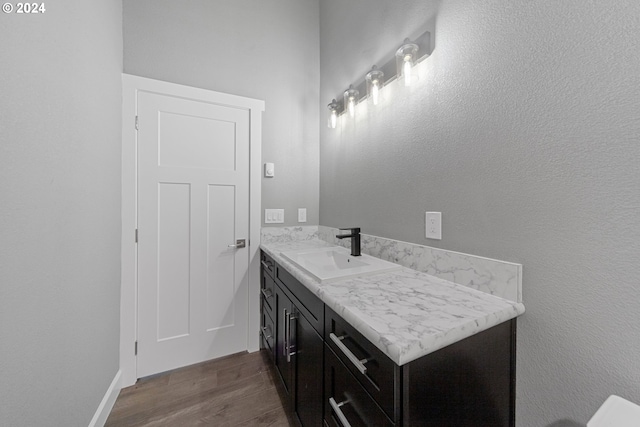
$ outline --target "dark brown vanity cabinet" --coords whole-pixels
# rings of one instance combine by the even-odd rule
[[[271,350],[285,390],[285,398],[303,426],[354,426],[515,427],[515,357],[516,319],[507,321],[403,365],[399,366],[284,269],[263,254],[262,308],[263,312],[263,347]],[[264,330],[273,321],[272,338]],[[271,295],[268,290],[270,285],[274,289]],[[273,270],[267,270],[269,260]]]

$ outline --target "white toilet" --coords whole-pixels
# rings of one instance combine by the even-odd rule
[[[640,406],[620,397],[615,395],[611,395],[598,410],[587,424],[587,427],[640,427]]]

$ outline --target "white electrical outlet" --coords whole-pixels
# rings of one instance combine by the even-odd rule
[[[298,211],[298,222],[303,223],[307,221],[307,213],[306,208],[299,208]]]
[[[284,223],[284,209],[265,209],[265,223]]]
[[[425,220],[426,238],[440,240],[442,239],[442,229],[441,231],[442,223],[442,216],[441,212],[426,212],[425,216]]]

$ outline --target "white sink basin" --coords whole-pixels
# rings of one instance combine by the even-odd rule
[[[363,255],[356,257],[350,255],[350,250],[338,246],[333,247],[320,248],[296,251],[282,252],[281,254],[287,259],[316,278],[322,283],[326,283],[346,278],[375,274],[400,269],[401,266],[367,255]]]

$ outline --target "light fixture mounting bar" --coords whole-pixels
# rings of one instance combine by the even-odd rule
[[[383,58],[389,58],[384,64],[376,63],[378,69],[384,73],[385,79],[385,85],[389,84],[392,81],[397,79],[397,72],[395,52],[398,50],[398,45]],[[429,31],[426,31],[415,39],[411,39],[413,43],[417,44],[419,46],[418,57],[415,62],[419,63],[431,55],[431,35]],[[360,94],[357,103],[359,102],[367,96],[366,83],[364,76],[365,72],[360,80],[351,84]],[[333,97],[338,100],[338,114],[344,113],[345,107],[344,103],[341,101],[343,98],[343,92]],[[347,88],[349,85],[345,85]]]

